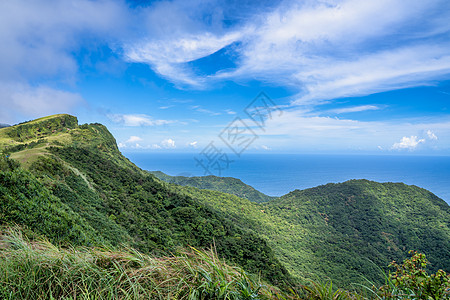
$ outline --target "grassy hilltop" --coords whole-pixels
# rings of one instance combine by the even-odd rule
[[[88,260],[95,262],[104,259],[110,262],[100,268],[111,266],[125,270],[119,277],[140,274],[156,264],[148,257],[139,262],[137,257],[148,255],[165,260],[185,257],[186,253],[194,261],[190,275],[193,281],[183,287],[188,295],[199,293],[194,286],[204,286],[208,281],[213,291],[225,271],[233,273],[229,287],[236,299],[259,299],[243,297],[245,286],[255,293],[276,299],[274,284],[287,292],[291,286],[299,291],[299,284],[307,284],[312,278],[332,279],[337,286],[351,288],[353,283],[366,282],[364,278],[379,286],[384,283],[384,270],[392,260],[400,261],[406,258],[409,250],[414,249],[426,254],[433,272],[439,269],[450,270],[450,208],[445,202],[426,190],[413,186],[357,180],[336,184],[330,184],[302,191],[294,191],[282,197],[269,200],[257,191],[235,180],[225,178],[177,178],[172,181],[183,185],[164,182],[133,164],[119,152],[114,138],[102,124],[79,125],[75,117],[68,115],[56,115],[0,129],[0,225],[9,229],[19,224],[23,238],[16,232],[5,234],[4,242],[0,242],[0,258],[20,254],[12,251],[18,245],[37,255],[60,257],[66,250],[52,250],[51,244],[34,247],[34,240],[39,244],[44,239],[63,248],[85,247],[66,254],[75,262],[90,249],[110,249],[108,254],[91,253]],[[223,259],[227,262],[221,268],[202,272],[202,264]],[[245,276],[243,269],[264,281],[267,288],[258,290],[258,280]],[[175,298],[184,298],[175,294],[176,286],[162,292],[153,286],[151,291],[170,294]],[[192,252],[189,247],[200,249],[214,248],[217,253],[205,256],[205,252]],[[139,281],[131,287],[142,289]],[[239,265],[241,269],[234,269],[227,264]],[[211,295],[200,299],[220,299]],[[74,274],[60,273],[68,278]],[[170,182],[170,177],[158,176]],[[216,191],[203,189],[210,186]],[[121,252],[123,248],[134,249]],[[3,268],[14,268],[4,264]]]

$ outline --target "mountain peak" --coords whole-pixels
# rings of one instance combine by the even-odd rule
[[[45,154],[49,154],[50,147],[60,147],[97,148],[110,157],[121,157],[115,140],[113,136],[106,127],[98,123],[78,125],[78,121],[76,117],[68,114],[57,114],[21,123],[13,126],[0,129],[0,148],[12,153],[12,157],[19,161],[26,167],[41,156]]]
[[[36,141],[55,134],[69,131],[78,127],[78,121],[76,117],[66,114],[58,114],[55,115],[44,117],[38,119],[17,124],[9,127],[1,128],[0,131],[0,145],[14,145],[29,142]]]

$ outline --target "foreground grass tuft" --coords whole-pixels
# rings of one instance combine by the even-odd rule
[[[116,250],[97,248],[59,248],[46,240],[30,241],[18,229],[8,229],[1,237],[0,248],[0,299],[283,299],[274,288],[266,286],[257,279],[247,274],[240,268],[230,266],[220,260],[214,251],[203,251],[192,248],[178,255],[157,258],[145,255],[133,249]]]

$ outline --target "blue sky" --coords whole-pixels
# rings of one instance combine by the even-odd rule
[[[450,1],[400,1],[390,0],[368,1],[349,0],[301,1],[109,1],[18,1],[0,2],[0,123],[12,124],[55,113],[68,113],[78,116],[80,123],[99,122],[105,124],[115,136],[122,151],[148,151],[199,152],[213,140],[218,147],[228,149],[219,136],[236,117],[242,119],[257,137],[247,148],[248,152],[275,153],[333,153],[450,155],[450,17]],[[245,108],[263,91],[276,105],[276,112],[259,128],[245,112]]]

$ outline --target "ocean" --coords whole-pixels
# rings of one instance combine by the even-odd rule
[[[240,178],[245,183],[270,196],[280,196],[296,189],[305,189],[332,182],[335,183],[342,182],[352,179],[366,179],[381,182],[401,182],[411,185],[415,185],[429,190],[450,204],[450,156],[412,156],[338,155],[268,154],[243,154],[240,158],[229,156],[233,161],[221,172],[221,176]],[[123,154],[142,169],[153,171],[159,170],[169,175],[196,176],[205,175],[205,171],[193,158],[199,155],[194,154],[166,153],[144,153],[130,152]]]

